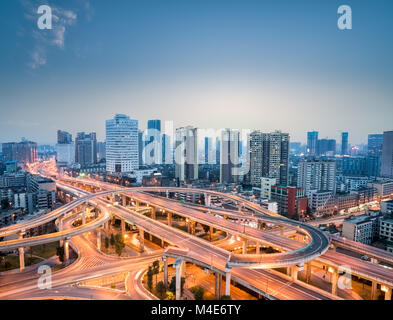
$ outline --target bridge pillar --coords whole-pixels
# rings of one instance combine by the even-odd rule
[[[161,240],[161,247],[164,248],[165,246],[165,242],[162,238]]]
[[[127,203],[127,199],[126,195],[122,195],[122,206],[125,207],[126,207]]]
[[[181,279],[183,272],[185,272],[185,261],[179,258],[175,261],[174,265],[176,269],[176,300],[180,300],[181,296]]]
[[[166,198],[169,198],[169,190],[166,190]]]
[[[66,240],[64,242],[64,262],[67,263],[69,259],[69,244],[70,238],[66,238]]]
[[[241,212],[243,207],[243,204],[242,203],[238,203],[238,211]]]
[[[338,280],[339,276],[338,274],[338,270],[336,269],[335,268],[332,274],[332,278],[331,282],[332,286],[332,292],[331,292],[332,294],[337,296]]]
[[[97,231],[97,249],[100,250],[101,250],[101,231],[99,228]]]
[[[156,220],[156,208],[155,207],[151,207],[151,213],[152,219]]]
[[[82,206],[81,216],[82,224],[83,226],[86,222],[86,220],[87,206],[85,202]]]
[[[242,239],[242,254],[246,254],[247,252],[247,239]]]
[[[191,224],[189,220],[187,218],[186,222],[187,226],[187,232],[190,233],[191,233]]]
[[[166,257],[163,257],[164,267],[164,281],[165,289],[169,288],[168,287],[168,262]]]
[[[205,206],[210,207],[211,205],[211,196],[205,193],[204,195],[205,199]]]
[[[284,234],[284,226],[280,226],[280,235],[283,236]]]
[[[152,235],[153,234],[149,233],[149,241],[152,242],[153,238],[152,239]]]
[[[106,235],[109,236],[109,233],[110,229],[109,231],[110,227],[110,221],[108,221],[110,220],[106,221],[104,226]]]
[[[123,235],[126,231],[126,223],[124,219],[121,219],[121,232]]]
[[[230,292],[231,276],[231,270],[230,268],[226,268],[225,270],[226,274],[226,285],[225,294],[226,296],[230,296]]]
[[[172,224],[172,212],[168,212],[167,215],[168,226],[170,226],[171,228]]]
[[[298,280],[298,267],[296,266],[292,266],[291,269],[291,273],[292,281],[294,281],[294,282]]]
[[[25,248],[21,247],[19,249],[18,247],[19,256],[19,260],[20,272],[24,272],[25,270],[25,264],[24,253],[24,249]]]
[[[261,247],[259,242],[256,242],[256,254],[260,254],[260,247]]]
[[[377,298],[376,294],[377,288],[377,283],[376,281],[372,281],[371,296],[371,300],[376,300]]]
[[[196,222],[194,221],[189,222],[191,223],[191,234],[194,235],[195,235],[196,227]]]
[[[311,278],[311,262],[309,262],[305,264],[306,270],[306,283],[309,283]]]
[[[217,272],[215,274],[215,299],[218,300],[221,298],[221,289],[222,279],[222,275]]]
[[[385,293],[385,300],[386,300],[390,301],[392,297],[392,288],[387,288],[387,289]]]
[[[144,230],[140,228],[139,229],[139,236],[140,248],[140,252],[144,252]]]
[[[370,262],[376,264],[378,264],[378,260],[375,258],[371,258]]]
[[[210,240],[211,242],[213,238],[213,234],[214,230],[212,226],[210,226],[209,231]]]

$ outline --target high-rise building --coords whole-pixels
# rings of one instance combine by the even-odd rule
[[[250,180],[250,185],[256,186],[260,184],[262,177],[267,177],[269,174],[269,165],[270,143],[269,134],[262,133],[261,131],[254,131],[249,134],[248,139],[249,164],[250,174],[249,172]]]
[[[386,177],[393,178],[393,131],[385,131],[383,135],[382,157],[381,164],[381,176]]]
[[[297,187],[305,190],[306,195],[310,200],[311,191],[329,191],[335,194],[336,186],[336,162],[328,160],[319,160],[316,159],[312,160],[304,160],[299,162],[298,167],[298,176]]]
[[[77,133],[75,141],[75,162],[83,166],[97,163],[97,144],[96,133],[94,132],[87,134],[84,132]]]
[[[349,154],[348,141],[348,132],[342,132],[341,137],[342,137],[341,148],[341,155],[347,155]]]
[[[336,152],[336,140],[332,139],[319,139],[317,145],[317,155],[322,156],[334,156]]]
[[[161,147],[162,149],[161,140],[161,120],[148,120],[145,143],[145,164],[158,164],[162,163],[162,152]]]
[[[57,132],[56,157],[56,161],[58,165],[71,165],[75,163],[75,145],[72,140],[72,135],[69,133],[64,131],[58,130]]]
[[[106,143],[104,142],[97,142],[97,160],[100,161],[104,159],[106,159]]]
[[[270,143],[269,166],[269,177],[275,178],[278,184],[282,186],[287,186],[288,182],[289,162],[289,133],[283,133],[279,131],[274,132],[269,134],[270,138]]]
[[[205,137],[204,142],[204,163],[207,164],[215,164],[215,156],[213,146],[213,138],[211,137]]]
[[[172,164],[173,162],[172,145],[171,140],[171,136],[170,136],[167,134],[162,134],[162,144],[161,142],[162,149],[161,147],[162,155],[162,163],[165,164]]]
[[[239,164],[239,140],[240,134],[238,130],[224,129],[221,134],[220,165],[220,183],[237,183],[239,178],[240,173],[237,168]]]
[[[181,182],[187,182],[198,179],[198,149],[197,128],[189,126],[176,129],[175,146],[175,177]]]
[[[138,159],[139,167],[143,165],[143,157],[144,159],[143,152],[144,148],[143,135],[143,131],[139,130],[138,131]]]
[[[317,131],[307,132],[307,147],[306,154],[312,156],[316,156],[317,154],[318,133]]]
[[[36,161],[38,157],[37,156],[37,144],[34,142],[27,141],[24,141],[17,143],[14,142],[6,143],[2,143],[2,153],[4,162],[9,161],[15,161],[27,163],[32,163]]]
[[[139,155],[138,148],[139,150],[138,137],[138,120],[131,120],[129,116],[122,114],[116,114],[114,118],[106,121],[106,170],[111,173],[123,173],[130,172],[139,168]]]
[[[57,133],[57,144],[68,144],[72,143],[72,134],[69,133],[64,131],[58,130]]]
[[[383,136],[385,135],[381,134],[369,134],[368,137],[368,141],[367,154],[369,155],[378,156],[382,156]]]

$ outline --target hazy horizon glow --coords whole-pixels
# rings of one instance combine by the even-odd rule
[[[285,0],[198,0],[186,1],[170,0],[118,1],[111,3],[107,1],[71,0],[66,2],[39,0],[17,0],[0,2],[0,30],[2,45],[0,56],[0,142],[19,141],[21,137],[43,144],[54,144],[58,128],[72,133],[96,131],[99,141],[105,140],[105,120],[112,118],[116,113],[123,113],[139,121],[139,129],[145,129],[148,119],[172,120],[176,127],[191,125],[200,128],[220,128],[255,129],[267,132],[278,130],[289,133],[292,141],[305,142],[307,131],[319,131],[320,138],[333,138],[340,142],[340,132],[349,131],[349,142],[353,144],[366,143],[368,133],[380,133],[393,129],[393,36],[393,1]],[[59,19],[54,30],[38,31],[35,11],[41,3],[53,6]],[[337,27],[337,8],[343,4],[351,5],[353,12],[353,31],[340,31]]]

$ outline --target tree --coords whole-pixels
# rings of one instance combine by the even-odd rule
[[[194,296],[195,300],[203,300],[203,298],[205,290],[203,287],[199,286],[198,286],[194,288],[193,291]]]
[[[221,299],[219,300],[232,300],[230,296],[226,295],[221,296]]]
[[[110,248],[109,247],[109,238],[107,237],[105,237],[105,243],[104,241],[105,245],[104,243],[106,249]]]
[[[1,200],[1,209],[6,210],[10,208],[10,204],[8,200],[9,199],[5,199]]]
[[[56,249],[56,254],[59,258],[59,259],[63,264],[64,262],[64,247],[62,247],[58,246]]]
[[[147,284],[149,291],[152,291],[153,283],[153,271],[151,266],[149,266],[147,274]]]
[[[174,294],[175,294],[176,290],[176,277],[174,277],[176,276],[172,277],[169,285],[168,290]]]
[[[113,234],[113,232],[110,236],[110,242],[111,246],[114,246],[115,244],[115,238]]]
[[[160,299],[164,299],[166,296],[166,289],[163,281],[160,281],[156,286],[157,293]]]
[[[157,276],[159,272],[159,266],[160,268],[159,261],[157,260],[153,262],[153,273],[155,276],[156,287],[157,285]]]
[[[121,256],[123,248],[125,247],[125,244],[123,238],[121,234],[117,234],[114,238],[115,242],[115,250],[118,255]]]

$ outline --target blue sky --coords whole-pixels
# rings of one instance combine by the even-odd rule
[[[55,143],[57,129],[66,130],[74,134],[79,131],[96,131],[100,140],[105,138],[105,121],[117,113],[125,113],[139,120],[141,129],[145,128],[148,119],[174,120],[175,126],[192,125],[203,128],[220,128],[225,127],[259,129],[265,131],[280,129],[291,134],[291,141],[306,141],[306,131],[319,129],[321,137],[338,138],[341,131],[349,131],[352,144],[365,142],[368,133],[377,133],[393,129],[393,2],[378,0],[371,1],[301,0],[256,0],[119,0],[115,1],[91,0],[46,1],[4,0],[0,2],[0,34],[1,38],[0,65],[0,142],[17,140],[24,137],[43,143]],[[41,4],[50,4],[56,17],[52,30],[39,30],[36,23],[39,16],[36,11]],[[337,29],[337,8],[343,4],[351,5],[353,13],[353,29],[345,31]]]

